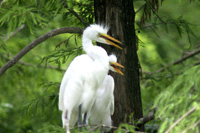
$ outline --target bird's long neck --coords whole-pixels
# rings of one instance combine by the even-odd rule
[[[100,61],[102,64],[103,62],[106,63],[108,62],[107,58],[108,56],[105,50],[102,48],[98,46],[94,46],[92,43],[92,40],[88,39],[87,37],[83,37],[82,44],[84,50],[87,54],[88,55],[94,60],[96,61]]]
[[[82,42],[83,50],[91,57],[93,56],[91,55],[93,47],[94,47],[92,43],[92,40],[88,39],[88,38],[83,36]]]
[[[98,85],[97,87],[102,83],[105,77],[108,72],[109,68],[109,59],[106,51],[102,48],[98,46],[95,46],[93,45],[91,40],[86,37],[83,37],[82,44],[84,50],[88,56],[94,60],[94,62],[98,64],[98,68],[97,68],[100,73],[101,73],[101,77],[98,77],[97,85]]]

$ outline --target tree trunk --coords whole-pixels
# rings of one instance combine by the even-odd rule
[[[102,46],[107,50],[109,54],[114,53],[118,56],[118,62],[125,66],[124,72],[125,76],[121,76],[115,73],[111,73],[115,80],[115,93],[114,91],[115,99],[115,110],[113,118],[113,122],[116,127],[123,122],[129,122],[129,117],[133,112],[133,119],[136,120],[143,117],[142,106],[140,86],[139,79],[139,69],[137,52],[135,32],[135,28],[134,24],[135,14],[132,0],[94,0],[95,19],[96,23],[106,25],[110,27],[109,34],[114,37],[122,41],[125,46],[124,50],[119,50],[110,46]],[[143,131],[143,128],[139,129]]]

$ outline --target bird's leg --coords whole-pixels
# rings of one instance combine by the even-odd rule
[[[70,133],[70,129],[68,127],[66,130],[66,133]]]
[[[65,118],[65,114],[63,110],[61,118],[62,118],[63,129],[64,128],[66,128],[66,123],[64,122],[66,122]]]
[[[64,119],[65,117],[64,122],[64,126],[65,124],[64,128],[66,125],[66,133],[70,133],[70,130],[68,116],[68,111],[66,109],[65,115]]]
[[[83,125],[86,126],[87,124],[87,111],[84,115],[83,121]]]
[[[84,129],[87,129],[86,125],[87,127],[87,112],[84,113],[83,121]]]
[[[81,132],[82,123],[81,120],[82,117],[81,112],[81,106],[83,105],[79,105],[79,109],[78,122],[79,131]]]

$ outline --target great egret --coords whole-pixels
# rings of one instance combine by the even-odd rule
[[[109,58],[105,50],[98,46],[94,46],[92,43],[92,39],[98,42],[107,44],[112,45],[121,49],[123,49],[117,45],[121,44],[121,42],[111,37],[107,34],[108,29],[101,26],[94,24],[96,25],[91,25],[84,30],[82,38],[82,44],[84,51],[87,53],[76,57],[71,63],[63,77],[60,88],[59,95],[59,109],[64,112],[62,114],[63,127],[66,128],[66,133],[70,133],[70,127],[74,126],[77,120],[77,114],[81,111],[79,115],[79,121],[82,114],[88,112],[91,108],[95,100],[96,90],[100,85],[103,81],[108,72],[109,66]]]
[[[88,118],[90,125],[95,126],[100,125],[104,125],[109,127],[112,126],[112,122],[111,115],[113,115],[114,111],[114,80],[112,76],[111,75],[107,75],[104,80],[103,82],[97,90],[96,94],[96,98],[93,106],[91,110],[88,115],[90,116]],[[117,59],[115,55],[110,55],[109,58],[110,64],[110,68],[108,69],[119,73],[122,75],[124,74],[116,67],[112,65],[112,62],[117,62]],[[119,66],[122,67],[124,66]]]

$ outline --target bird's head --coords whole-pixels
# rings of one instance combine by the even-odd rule
[[[108,35],[107,36],[108,29],[109,28],[105,27],[95,24],[93,24],[89,26],[84,30],[83,34],[83,38],[88,38],[88,39],[96,41],[102,43],[115,46],[116,47],[120,49],[122,49],[122,47],[118,46],[123,44],[119,41]]]
[[[120,65],[122,64],[117,63],[117,57],[116,56],[112,54],[112,55],[109,56],[109,63],[110,67],[109,65],[109,70],[116,72],[122,75],[124,75],[120,70],[118,67],[124,68],[124,66]]]

